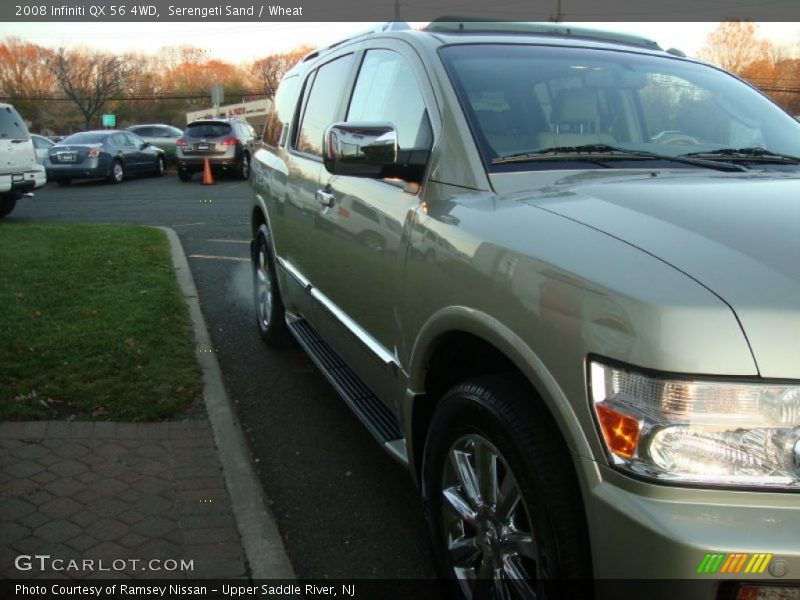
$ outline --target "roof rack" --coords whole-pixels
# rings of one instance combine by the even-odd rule
[[[407,22],[393,21],[378,24],[366,30],[360,32],[342,40],[336,42],[328,46],[317,49],[313,51],[304,57],[301,62],[305,62],[318,56],[325,51],[330,50],[344,43],[364,37],[371,34],[379,33],[389,31],[402,31],[412,29]]]
[[[633,46],[654,50],[662,50],[658,43],[647,38],[630,34],[606,31],[555,23],[544,22],[540,23],[514,22],[468,19],[453,17],[443,17],[430,23],[423,31],[434,33],[469,33],[514,34],[532,34],[544,36],[563,37],[568,37],[608,42]]]

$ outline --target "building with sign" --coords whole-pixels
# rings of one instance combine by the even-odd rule
[[[261,99],[254,101],[225,105],[187,112],[186,116],[187,124],[199,119],[216,118],[231,118],[235,117],[245,119],[260,133],[263,131],[266,122],[266,118],[272,102],[268,99]]]

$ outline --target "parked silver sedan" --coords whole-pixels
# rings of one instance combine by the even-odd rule
[[[175,158],[176,143],[183,133],[181,129],[165,124],[142,124],[129,126],[126,131],[133,132],[144,140],[163,150],[169,163],[174,162]]]

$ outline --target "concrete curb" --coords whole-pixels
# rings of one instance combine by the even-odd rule
[[[213,348],[200,307],[197,292],[185,253],[176,232],[171,228],[157,227],[165,232],[170,242],[172,259],[179,285],[189,310],[195,333],[196,355],[203,372],[205,404],[213,432],[236,523],[241,537],[243,547],[253,579],[295,579],[296,577],[283,545],[279,531],[268,509],[259,480],[255,472],[250,454],[234,408],[225,389],[219,364],[214,353],[207,351]]]

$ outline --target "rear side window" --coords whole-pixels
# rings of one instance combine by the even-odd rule
[[[284,79],[279,86],[266,121],[264,136],[265,143],[273,147],[282,145],[286,140],[286,136],[296,103],[296,96],[300,78],[296,74]]]
[[[297,138],[294,147],[300,151],[315,155],[321,156],[322,140],[325,129],[334,121],[353,60],[352,54],[334,60],[322,66],[318,69],[306,104]]]
[[[160,135],[160,131],[153,127],[138,127],[136,128],[131,128],[130,131],[140,136],[147,137],[154,137]]]
[[[0,109],[0,139],[29,139],[29,134],[26,125],[21,117],[12,106],[7,106]]]
[[[231,124],[222,122],[216,123],[203,122],[203,123],[190,124],[187,128],[185,134],[188,137],[219,137],[231,134]]]

